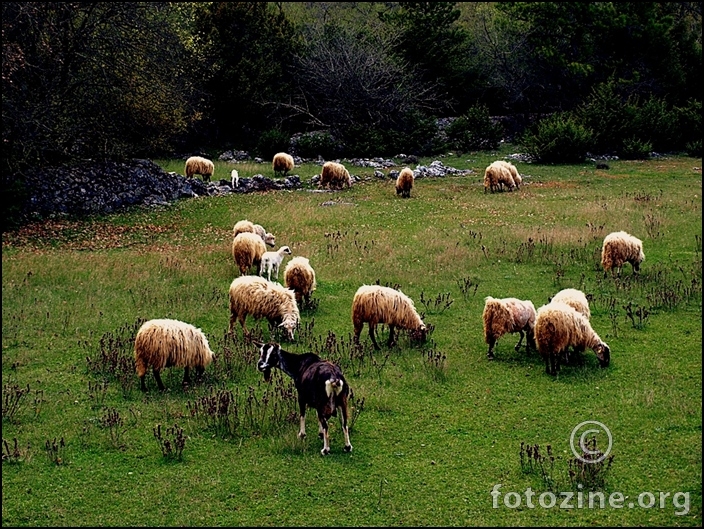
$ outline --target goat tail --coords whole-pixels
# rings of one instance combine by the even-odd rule
[[[342,390],[344,386],[344,383],[342,379],[335,377],[329,379],[325,381],[326,394],[330,397],[334,395],[339,395]]]

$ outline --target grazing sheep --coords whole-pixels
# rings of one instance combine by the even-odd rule
[[[610,348],[598,335],[593,329],[588,319],[572,307],[566,303],[553,301],[538,309],[535,327],[535,337],[538,350],[546,365],[546,373],[556,375],[560,366],[560,359],[565,356],[569,347],[573,347],[575,352],[581,353],[587,348],[593,349],[602,367],[607,367],[610,362]]]
[[[485,194],[489,190],[492,192],[502,190],[504,185],[511,191],[515,188],[515,183],[509,169],[503,164],[507,163],[500,160],[493,162],[485,169],[484,182],[484,190]]]
[[[634,274],[639,272],[640,264],[644,261],[645,257],[641,240],[623,231],[609,233],[605,238],[603,242],[601,257],[601,263],[604,270],[604,277],[610,270],[613,276],[615,270],[620,277],[623,265],[626,261],[632,265]]]
[[[235,322],[239,321],[242,327],[244,336],[249,338],[249,333],[246,329],[245,322],[248,315],[252,315],[255,319],[266,318],[271,325],[278,325],[287,331],[289,339],[293,340],[295,330],[300,320],[299,311],[293,291],[284,287],[277,283],[270,282],[259,276],[240,276],[232,282],[229,290],[230,308],[230,319],[229,330],[232,334]]]
[[[213,162],[205,158],[198,156],[193,156],[188,158],[185,164],[185,174],[187,178],[190,178],[197,174],[202,176],[204,181],[210,181],[210,178],[214,172],[214,166]]]
[[[284,176],[290,171],[294,169],[294,160],[292,156],[284,152],[279,152],[273,157],[272,166],[275,175],[280,174]]]
[[[394,335],[395,327],[412,331],[418,338],[424,341],[427,334],[426,326],[421,319],[415,308],[413,300],[400,291],[389,287],[377,285],[362,285],[357,291],[354,297],[352,307],[352,317],[354,329],[354,343],[359,345],[359,337],[365,322],[369,324],[369,334],[375,349],[379,349],[375,335],[376,324],[383,323],[389,325],[389,338],[387,344],[390,348],[395,344]]]
[[[414,173],[410,168],[406,167],[402,169],[397,178],[395,186],[396,190],[396,194],[402,196],[402,198],[409,198],[414,184]]]
[[[189,373],[190,368],[194,368],[198,379],[202,376],[206,367],[214,360],[214,354],[210,348],[207,338],[201,330],[188,323],[171,319],[154,319],[146,322],[139,329],[135,339],[134,349],[136,366],[136,372],[140,380],[141,389],[146,392],[145,376],[147,371],[151,367],[159,389],[164,392],[165,387],[160,376],[160,372],[167,367],[184,367],[183,387],[191,384]]]
[[[590,319],[591,317],[589,305],[586,295],[582,291],[572,288],[568,288],[560,291],[547,301],[552,302],[562,302],[571,306],[587,318]]]
[[[276,251],[267,251],[262,255],[259,273],[261,277],[266,270],[268,280],[270,281],[272,271],[275,272],[275,279],[278,279],[279,268],[286,254],[290,255],[292,250],[287,246],[283,246]]]
[[[498,162],[508,169],[512,177],[514,183],[517,189],[519,189],[522,182],[522,178],[517,169],[511,162],[500,160]]]
[[[485,341],[489,346],[487,356],[490,360],[494,358],[493,348],[500,337],[506,334],[519,332],[520,338],[514,348],[518,352],[525,335],[526,337],[526,350],[530,347],[535,348],[534,331],[536,316],[536,310],[533,303],[529,300],[521,300],[513,297],[498,299],[487,295],[483,315],[483,325]]]
[[[337,410],[340,410],[340,421],[345,441],[344,450],[349,453],[352,449],[349,436],[348,419],[348,401],[351,391],[339,366],[321,358],[313,353],[296,354],[283,350],[278,343],[253,342],[261,350],[256,369],[262,372],[266,381],[270,380],[271,368],[278,368],[292,378],[298,394],[299,412],[299,438],[306,438],[305,415],[307,406],[316,409],[319,423],[319,435],[323,440],[322,456],[330,453],[328,422],[331,416],[337,416]]]
[[[267,232],[261,225],[252,223],[251,221],[244,219],[246,220],[241,220],[236,223],[233,228],[233,237],[235,237],[239,234],[245,232],[254,233],[260,236],[265,244],[271,247],[275,247],[275,236],[272,234]]]
[[[336,162],[328,161],[323,165],[320,180],[320,186],[322,187],[339,189],[345,186],[349,188],[352,184],[352,179],[347,169],[341,164]]]
[[[232,169],[231,174],[231,186],[234,190],[234,188],[239,186],[239,177],[237,169]]]
[[[259,269],[262,257],[266,251],[266,247],[260,236],[253,233],[244,232],[239,234],[233,239],[232,248],[233,259],[239,268],[241,275],[247,275],[249,271],[253,266]]]
[[[293,290],[298,304],[302,301],[309,304],[312,293],[317,287],[315,274],[314,270],[309,263],[309,259],[301,256],[296,256],[289,261],[284,271],[284,286]]]

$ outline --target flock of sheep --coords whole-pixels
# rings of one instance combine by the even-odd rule
[[[230,333],[235,333],[235,322],[239,321],[246,340],[250,337],[245,324],[248,316],[258,319],[266,318],[271,325],[282,327],[291,341],[300,322],[299,304],[309,302],[316,287],[315,271],[306,257],[296,256],[290,259],[283,272],[283,285],[278,282],[279,269],[286,255],[293,254],[288,246],[281,246],[277,251],[266,250],[276,245],[276,237],[261,226],[245,219],[236,223],[233,229],[232,256],[241,274],[229,286]],[[494,359],[494,345],[504,334],[519,333],[518,351],[525,337],[525,348],[537,349],[546,366],[546,373],[556,375],[561,362],[568,362],[570,353],[581,353],[588,347],[595,352],[602,367],[610,365],[610,348],[591,327],[589,303],[583,292],[570,288],[559,292],[537,310],[530,300],[486,297],[482,319],[488,359]],[[345,438],[345,450],[352,450],[347,429],[347,401],[349,389],[339,368],[311,353],[300,355],[286,352],[276,343],[255,343],[260,349],[259,370],[268,378],[272,367],[278,368],[294,379],[299,398],[301,428],[298,436],[305,437],[305,410],[307,406],[317,410],[324,455],[329,452],[327,422],[339,407]],[[188,323],[167,319],[152,319],[143,324],[135,339],[136,370],[142,390],[146,390],[145,375],[151,367],[160,390],[165,390],[159,372],[168,367],[184,367],[183,386],[189,385],[191,368],[200,376],[215,357],[203,332]],[[375,334],[376,325],[383,324],[389,327],[388,347],[395,345],[395,330],[405,330],[422,341],[427,337],[427,329],[410,298],[399,290],[381,285],[362,285],[355,294],[352,303],[354,343],[358,345],[364,324],[368,324],[370,338],[375,349],[379,349]],[[644,258],[642,241],[622,231],[609,234],[603,241],[601,263],[605,273],[620,273],[624,263],[630,263],[635,274]],[[519,188],[522,178],[510,162],[495,161],[485,169],[484,192]],[[341,188],[353,184],[350,174],[342,164],[326,161],[321,174],[320,186]],[[186,177],[200,174],[208,178],[213,174],[213,163],[206,159],[191,156],[186,163]],[[413,171],[406,167],[399,173],[396,183],[396,193],[407,198],[413,186]],[[273,160],[273,172],[284,175],[293,169],[294,159],[286,153],[278,153]]]

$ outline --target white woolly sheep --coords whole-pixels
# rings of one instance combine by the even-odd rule
[[[352,449],[349,436],[348,419],[348,399],[352,392],[339,366],[312,353],[296,354],[283,350],[278,343],[268,343],[254,342],[260,352],[257,368],[264,376],[265,382],[270,380],[272,368],[278,368],[292,378],[297,391],[299,407],[299,438],[306,438],[305,419],[306,408],[310,407],[316,409],[319,425],[319,435],[323,440],[322,455],[327,455],[330,451],[328,424],[330,417],[337,416],[337,410],[340,409],[340,421],[345,440],[344,450],[349,453]]]
[[[279,269],[285,255],[290,255],[292,252],[288,246],[282,246],[276,251],[268,251],[263,254],[261,260],[259,275],[262,276],[266,270],[268,280],[270,281],[272,270],[275,274],[275,279],[278,280]]]
[[[185,164],[185,174],[187,178],[190,178],[197,174],[202,176],[204,181],[209,181],[214,172],[214,165],[212,161],[199,156],[193,156],[188,158]]]
[[[505,166],[503,161],[499,160],[491,163],[485,170],[484,181],[484,190],[485,194],[489,190],[492,192],[503,189],[504,184],[511,192],[515,186],[515,183],[509,169]]]
[[[375,349],[379,349],[375,334],[376,325],[382,323],[389,325],[389,336],[387,344],[390,348],[395,344],[394,331],[395,327],[411,331],[418,338],[424,342],[427,334],[427,329],[416,310],[412,299],[398,290],[389,287],[377,285],[362,285],[357,291],[354,297],[352,307],[352,317],[354,329],[354,343],[359,345],[359,338],[365,321],[369,326],[369,334]]]
[[[345,186],[349,188],[352,184],[352,179],[349,172],[344,165],[336,162],[328,161],[323,165],[320,180],[320,186],[322,187],[339,189]]]
[[[284,271],[284,287],[294,290],[297,303],[305,302],[310,304],[310,299],[317,286],[315,272],[309,263],[309,259],[301,256],[296,256],[289,261]]]
[[[295,330],[300,321],[299,311],[296,301],[294,292],[277,283],[271,282],[259,276],[240,276],[232,282],[229,289],[230,309],[230,319],[229,330],[232,334],[235,322],[239,321],[242,327],[244,336],[249,338],[249,333],[246,329],[245,323],[248,315],[252,315],[256,319],[267,318],[270,324],[282,327],[287,331],[289,339],[293,340]]]
[[[397,177],[395,186],[396,190],[396,194],[402,196],[402,198],[406,198],[410,197],[411,191],[413,187],[414,183],[414,173],[410,168],[406,167],[401,170]]]
[[[234,190],[234,188],[239,186],[239,177],[237,169],[232,169],[231,174],[231,186]]]
[[[233,228],[233,237],[236,237],[238,234],[246,232],[250,233],[254,233],[260,236],[265,244],[271,247],[275,247],[275,236],[272,234],[267,232],[261,225],[252,223],[251,221],[245,219],[237,222]]]
[[[615,270],[620,277],[622,269],[623,264],[627,262],[632,265],[634,274],[639,272],[640,264],[644,261],[645,257],[641,240],[623,231],[609,233],[603,241],[601,257],[601,263],[604,270],[604,277],[610,270],[613,276]]]
[[[517,169],[512,163],[504,160],[499,160],[498,162],[508,169],[511,175],[516,188],[520,188],[520,184],[522,183],[522,178]]]
[[[589,320],[591,317],[589,303],[585,294],[580,290],[572,288],[568,288],[560,291],[551,298],[550,297],[549,302],[562,302],[571,306],[583,315]]]
[[[201,330],[188,323],[171,319],[154,319],[146,322],[139,329],[135,339],[134,350],[136,366],[136,372],[139,378],[141,389],[146,392],[145,376],[147,371],[151,367],[159,388],[162,392],[165,388],[160,376],[160,372],[167,367],[184,367],[183,387],[191,384],[189,373],[190,368],[194,368],[198,379],[202,376],[205,369],[213,360],[215,356],[209,345],[207,338]]]
[[[247,275],[251,268],[254,267],[258,270],[260,266],[262,256],[266,251],[266,247],[260,236],[253,233],[244,232],[239,234],[233,239],[232,248],[232,252],[233,258],[239,269],[242,275]]]
[[[284,152],[279,152],[273,157],[272,166],[275,175],[280,174],[284,176],[290,171],[294,169],[294,160],[292,156]]]
[[[535,348],[534,331],[536,316],[536,310],[533,303],[529,300],[522,300],[512,297],[499,299],[489,296],[485,297],[485,305],[482,317],[485,341],[489,346],[487,357],[492,360],[494,356],[493,350],[498,339],[505,334],[519,332],[520,338],[514,348],[518,352],[525,335],[526,337],[526,350],[530,347]]]
[[[535,327],[535,338],[538,350],[546,365],[546,373],[556,375],[559,369],[561,358],[565,356],[569,347],[573,347],[575,352],[580,353],[589,348],[594,351],[602,367],[607,367],[610,362],[610,348],[598,335],[593,329],[588,319],[572,307],[566,303],[553,301],[538,309]]]

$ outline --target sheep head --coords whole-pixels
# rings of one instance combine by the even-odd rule
[[[609,346],[605,343],[601,341],[594,349],[594,350],[599,361],[601,367],[608,367],[610,363],[610,350]]]

